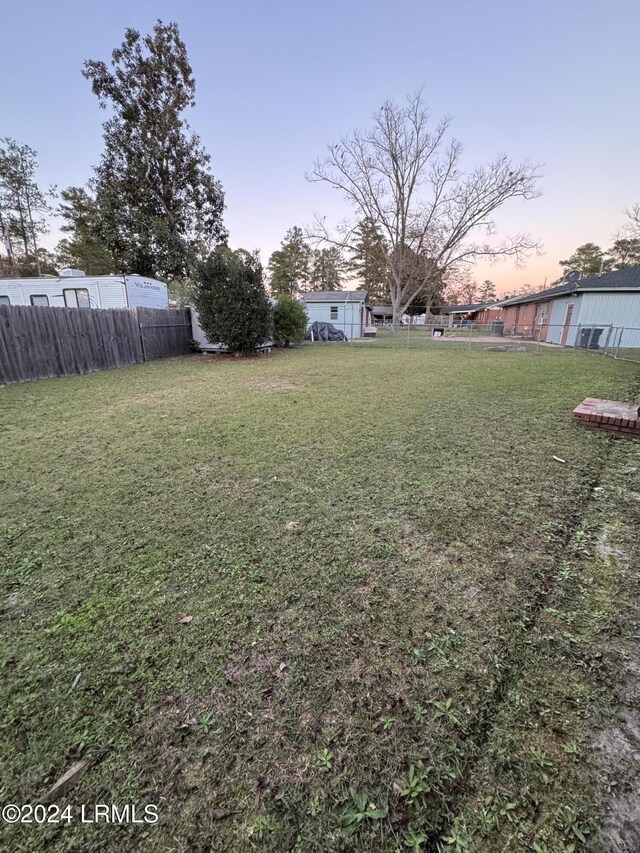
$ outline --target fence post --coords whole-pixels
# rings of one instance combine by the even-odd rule
[[[136,319],[138,324],[140,339],[143,362],[148,362],[145,346],[144,339],[143,326],[140,319],[140,315],[137,308],[133,310],[135,310],[136,314]]]
[[[469,337],[468,348],[469,352],[471,350],[472,338],[473,327],[473,323],[471,323],[469,329]]]
[[[613,356],[617,359],[619,355],[619,351],[625,327],[620,327],[620,333],[618,337],[618,339],[615,356]]]

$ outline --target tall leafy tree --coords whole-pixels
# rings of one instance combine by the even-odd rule
[[[478,289],[478,297],[481,303],[489,303],[495,301],[497,298],[497,293],[495,284],[490,280],[487,279],[482,282]]]
[[[578,247],[572,255],[567,259],[559,262],[566,272],[574,269],[579,271],[584,277],[597,275],[601,271],[609,271],[612,267],[611,259],[607,258],[601,247],[593,243],[587,243]]]
[[[210,157],[204,150],[198,136],[191,132],[183,113],[195,104],[195,80],[177,24],[158,21],[150,34],[143,37],[135,29],[127,29],[123,43],[113,51],[110,64],[96,60],[85,61],[83,74],[90,82],[101,107],[111,111],[111,116],[103,125],[105,149],[91,184],[99,211],[99,236],[113,256],[119,272],[134,272],[169,279],[180,279],[188,275],[198,258],[206,256],[213,245],[225,240],[227,235],[222,220],[224,197],[222,187],[210,172]]]
[[[359,279],[358,289],[367,290],[372,301],[386,304],[390,301],[389,288],[389,281],[386,246],[374,223],[369,220],[364,220],[356,226],[353,243],[351,269]]]
[[[48,231],[47,216],[50,211],[50,206],[47,200],[47,193],[40,188],[36,180],[37,160],[37,152],[27,145],[21,144],[10,138],[5,138],[0,141],[0,229],[4,248],[13,267],[18,272],[23,268],[33,267],[38,275],[42,270],[42,258],[39,245],[39,237]]]
[[[614,270],[624,269],[635,265],[640,264],[640,237],[618,237],[611,248],[608,253],[610,257],[611,265]]]
[[[269,339],[272,332],[273,314],[263,283],[263,272],[257,253],[252,254],[243,250],[233,251],[225,246],[220,246],[206,259],[197,266],[194,278],[194,302],[200,324],[211,342],[224,344],[231,352],[250,352]]]
[[[69,187],[61,192],[62,202],[57,211],[64,221],[61,230],[70,235],[59,242],[56,251],[61,265],[83,269],[88,275],[101,275],[113,273],[117,267],[113,257],[99,236],[99,210],[95,200],[83,187]]]
[[[330,291],[339,290],[347,271],[347,263],[340,248],[336,246],[319,249],[313,251],[311,260],[309,282],[311,290]]]
[[[279,249],[273,252],[268,263],[271,292],[276,296],[284,294],[293,295],[297,292],[308,290],[310,285],[311,263],[311,249],[305,239],[302,229],[297,225],[287,231]]]

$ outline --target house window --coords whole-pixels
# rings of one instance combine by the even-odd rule
[[[89,291],[85,288],[76,288],[74,289],[64,289],[63,294],[66,307],[90,308]]]
[[[49,306],[49,299],[47,295],[30,295],[30,301],[32,306],[45,306],[43,307]]]
[[[337,320],[338,318],[338,306],[331,306],[330,309],[330,319],[333,320]]]
[[[4,295],[0,295],[0,305],[10,305],[10,299],[8,296]]]
[[[548,311],[548,303],[544,303],[540,308],[540,312],[538,321],[541,326],[547,321]]]

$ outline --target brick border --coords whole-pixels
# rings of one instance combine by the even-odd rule
[[[597,398],[585,398],[572,412],[573,421],[589,428],[603,429],[627,437],[635,437],[640,438],[640,418],[638,414],[638,406],[615,401],[604,400]]]

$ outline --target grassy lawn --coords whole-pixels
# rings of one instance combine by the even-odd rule
[[[597,717],[608,710],[608,649],[632,634],[615,604],[633,617],[632,577],[617,571],[614,552],[592,545],[605,523],[633,549],[622,486],[637,487],[638,445],[572,425],[570,411],[586,395],[632,400],[638,389],[638,366],[572,352],[501,353],[389,348],[374,342],[361,345],[316,345],[245,361],[196,356],[121,370],[0,388],[3,452],[0,464],[2,802],[36,802],[75,761],[86,760],[89,770],[61,803],[156,803],[160,819],[155,826],[108,827],[77,823],[0,829],[1,850],[300,851],[567,851],[593,837],[600,773],[588,746]]]

